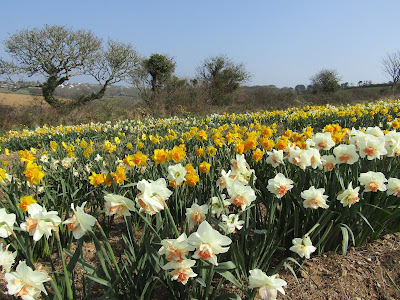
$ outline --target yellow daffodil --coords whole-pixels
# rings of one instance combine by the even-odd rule
[[[22,211],[26,212],[29,205],[33,203],[37,203],[37,202],[33,197],[29,195],[30,196],[24,196],[20,198],[20,202],[18,206]]]
[[[23,172],[30,184],[34,184],[37,185],[39,184],[41,179],[45,176],[45,173],[40,170],[42,170],[42,166],[39,166],[35,163],[28,163],[24,172]]]

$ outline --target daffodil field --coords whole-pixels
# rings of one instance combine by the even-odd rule
[[[278,276],[279,269],[285,268],[296,276],[296,271],[306,259],[329,250],[346,253],[349,247],[362,245],[386,233],[400,231],[400,140],[399,99],[352,106],[311,106],[280,111],[269,111],[247,114],[214,114],[201,118],[180,118],[136,120],[69,126],[46,126],[32,130],[10,131],[0,138],[0,238],[0,262],[8,294],[25,299],[90,299],[98,297],[106,299],[154,299],[160,292],[172,299],[275,299],[285,292],[286,282]],[[89,244],[95,248],[96,260],[86,261],[83,252]],[[109,241],[116,236],[113,229],[117,224],[122,251]]]

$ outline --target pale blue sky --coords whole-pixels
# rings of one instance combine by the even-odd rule
[[[266,85],[273,84],[279,87],[293,87],[298,84],[308,84],[311,76],[323,68],[336,69],[342,78],[342,82],[356,83],[361,80],[371,80],[376,83],[388,81],[381,69],[381,60],[386,54],[400,49],[400,0],[314,1],[271,1],[251,0],[247,1],[225,0],[180,0],[134,1],[72,0],[68,1],[50,0],[22,1],[10,0],[1,2],[0,29],[0,41],[4,41],[9,35],[21,29],[41,27],[45,24],[67,25],[73,28],[90,30],[104,39],[110,38],[132,44],[138,53],[147,57],[153,53],[167,54],[176,60],[176,75],[182,77],[194,77],[196,68],[205,58],[221,54],[225,54],[236,62],[242,62],[253,77],[246,85]],[[4,45],[0,43],[0,56],[4,56]]]

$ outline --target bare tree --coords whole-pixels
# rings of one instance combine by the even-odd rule
[[[89,31],[80,30],[74,31],[63,26],[51,25],[45,25],[45,27],[40,29],[38,28],[22,30],[10,36],[5,42],[5,50],[12,56],[12,61],[7,63],[9,72],[18,73],[24,73],[30,76],[37,74],[45,76],[46,80],[41,86],[43,95],[46,102],[53,106],[59,106],[59,100],[54,95],[55,88],[68,80],[73,76],[84,74],[91,68],[94,62],[98,59],[99,51],[101,47],[101,39],[95,36]]]
[[[398,52],[391,53],[386,55],[382,60],[382,69],[386,76],[388,76],[392,81],[392,89],[396,89],[400,79],[400,51],[396,51]]]
[[[123,81],[130,81],[130,73],[134,72],[140,63],[139,59],[136,52],[130,44],[108,40],[106,48],[101,50],[97,59],[89,70],[87,72],[96,79],[100,85],[100,89],[99,91],[88,96],[83,97],[79,100],[86,102],[96,99],[102,98],[107,88],[113,84]]]

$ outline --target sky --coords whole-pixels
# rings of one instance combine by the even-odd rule
[[[204,59],[222,54],[230,58],[236,63],[243,63],[246,70],[253,77],[244,85],[275,85],[279,87],[294,87],[299,84],[309,85],[311,76],[323,69],[335,69],[340,76],[342,83],[347,82],[356,84],[360,81],[370,80],[374,83],[386,82],[390,80],[382,70],[382,58],[400,49],[400,19],[398,15],[400,8],[400,0],[337,0],[333,1],[313,0],[272,1],[266,0],[155,0],[116,0],[112,1],[72,0],[65,1],[49,0],[15,0],[13,1],[2,1],[0,17],[0,57],[7,58],[3,42],[12,34],[24,29],[42,28],[45,24],[54,25],[64,25],[73,29],[89,30],[104,40],[111,39],[126,43],[130,43],[141,56],[147,57],[155,53],[167,55],[175,59],[177,77],[193,78],[196,74],[196,69]]]

